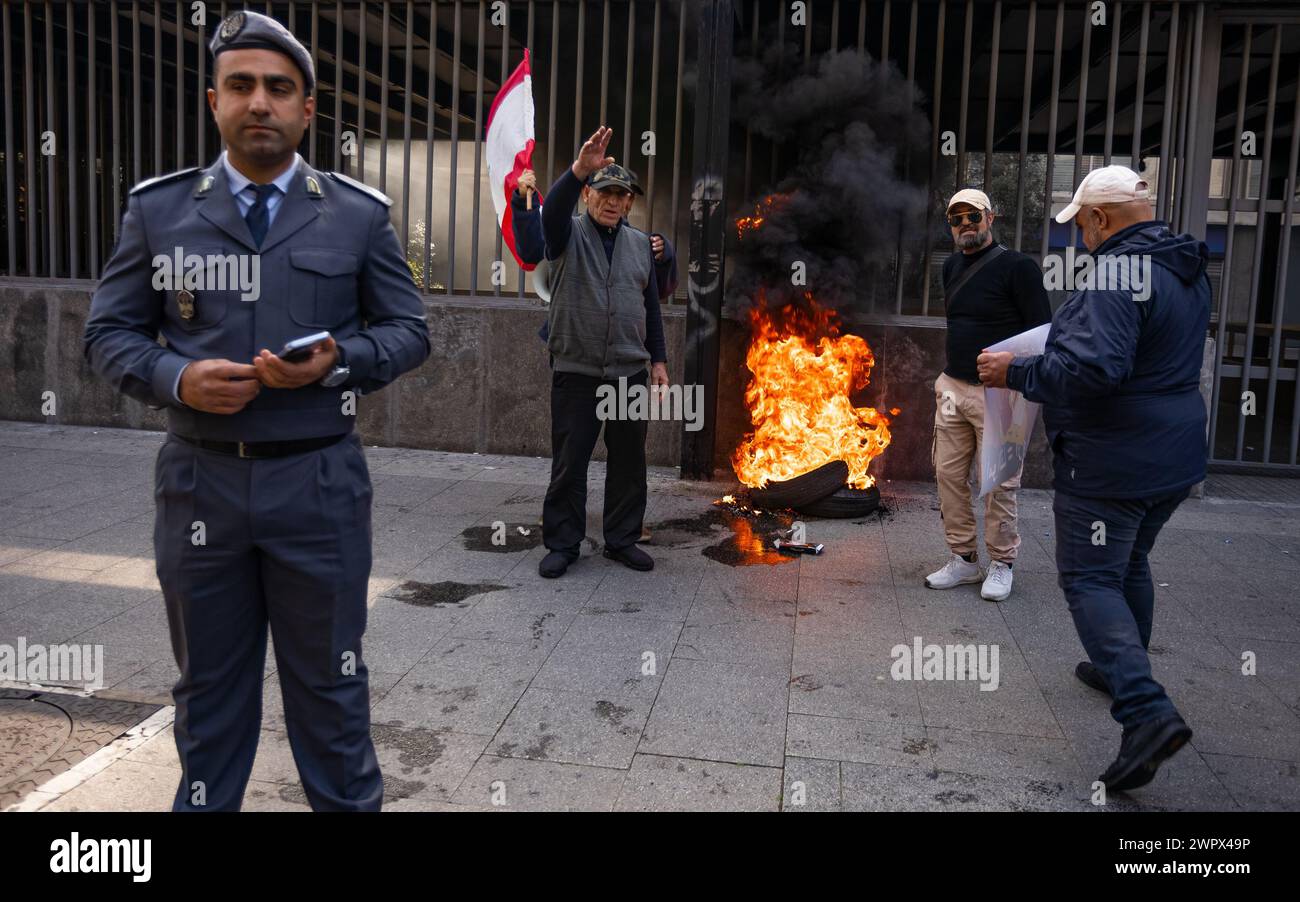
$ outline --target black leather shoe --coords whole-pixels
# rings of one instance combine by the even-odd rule
[[[1103,693],[1108,696],[1113,696],[1110,688],[1098,669],[1089,661],[1082,661],[1076,667],[1075,676],[1083,683],[1093,689]]]
[[[1119,756],[1099,778],[1108,791],[1122,791],[1138,788],[1151,782],[1159,766],[1191,740],[1192,731],[1177,714],[1144,723],[1123,731]]]
[[[618,562],[634,570],[641,571],[651,571],[654,566],[654,561],[650,556],[635,545],[631,545],[620,549],[614,549],[606,548],[603,553],[605,557]]]
[[[552,551],[548,553],[539,564],[538,574],[545,578],[555,578],[563,575],[571,563],[577,558],[573,555],[562,551]]]

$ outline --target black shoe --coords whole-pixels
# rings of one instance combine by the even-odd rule
[[[1175,714],[1156,720],[1148,721],[1123,731],[1119,756],[1099,778],[1108,791],[1125,791],[1145,786],[1153,779],[1159,766],[1191,740],[1192,732],[1179,715]]]
[[[1110,687],[1098,669],[1089,661],[1082,661],[1076,667],[1075,674],[1078,679],[1086,685],[1108,696],[1113,696]]]
[[[640,549],[635,544],[618,549],[606,548],[603,553],[605,557],[623,564],[631,569],[639,571],[651,571],[654,566],[654,561],[648,554]]]
[[[552,550],[539,563],[538,574],[545,578],[555,578],[563,575],[571,563],[578,557],[568,552]]]

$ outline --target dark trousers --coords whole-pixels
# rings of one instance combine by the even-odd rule
[[[205,451],[171,438],[161,447],[156,463],[155,555],[180,679],[175,686],[175,738],[183,774],[172,810],[238,810],[252,769],[261,729],[262,697],[268,628],[273,636],[287,734],[308,801],[314,810],[380,810],[384,787],[370,735],[368,672],[361,655],[371,557],[371,484],[359,439],[353,434],[323,449],[276,459],[252,460]]]
[[[587,467],[603,422],[597,417],[597,388],[603,384],[617,390],[618,382],[574,373],[553,372],[551,398],[552,473],[543,508],[543,539],[547,549],[566,552],[576,558],[586,531]],[[645,446],[647,421],[614,418],[603,421],[607,461],[603,518],[605,547],[617,550],[636,543],[641,536],[647,497]],[[628,387],[648,384],[645,370],[627,379]]]
[[[1186,489],[1172,495],[1150,499],[1093,499],[1056,491],[1054,503],[1059,580],[1085,651],[1113,691],[1112,716],[1125,728],[1178,712],[1161,685],[1153,678],[1147,653],[1153,622],[1154,591],[1148,557],[1160,530],[1190,491]],[[1099,524],[1104,524],[1104,543],[1100,541]]]

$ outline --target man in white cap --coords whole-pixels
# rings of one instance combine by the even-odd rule
[[[972,464],[980,458],[984,416],[984,391],[978,380],[976,358],[985,347],[1047,322],[1052,316],[1041,270],[1032,258],[996,243],[991,232],[995,215],[986,193],[969,188],[958,191],[948,203],[947,218],[956,250],[943,264],[947,327],[945,368],[935,381],[936,410],[932,454],[950,560],[924,580],[929,589],[946,589],[982,580],[981,597],[991,601],[1005,601],[1012,589],[1012,569],[1019,547],[1016,492],[1019,486],[1019,472],[986,497],[984,539],[990,561],[987,577],[979,568],[977,523],[974,512],[970,478]]]
[[[1089,660],[1076,666],[1076,676],[1088,686],[1112,697],[1111,714],[1124,728],[1118,757],[1099,778],[1109,790],[1130,790],[1151,782],[1160,764],[1190,740],[1192,732],[1151,672],[1147,650],[1153,625],[1154,593],[1148,557],[1159,531],[1206,472],[1206,409],[1198,388],[1210,305],[1207,245],[1188,234],[1176,235],[1154,217],[1147,181],[1123,166],[1109,166],[1089,173],[1056,221],[1075,221],[1094,260],[1093,277],[1056,312],[1043,354],[1022,359],[1003,353],[981,354],[978,365],[984,384],[1010,388],[1043,405],[1045,429],[1054,457],[1056,552],[1060,583]]]

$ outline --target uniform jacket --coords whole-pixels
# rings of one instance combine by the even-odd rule
[[[431,349],[422,302],[388,215],[389,198],[340,174],[319,172],[302,161],[259,250],[239,210],[220,160],[205,170],[191,169],[147,181],[131,189],[118,243],[92,300],[84,337],[84,352],[91,367],[118,390],[153,407],[168,409],[169,430],[189,437],[241,441],[289,440],[351,432],[356,421],[343,396],[376,391],[425,360]],[[217,357],[248,364],[263,347],[277,353],[286,341],[327,329],[337,341],[351,376],[333,389],[314,384],[294,389],[262,388],[255,399],[234,415],[208,414],[178,403],[172,393],[179,371],[192,360]],[[174,258],[179,251],[183,257],[245,259],[257,254],[260,292],[255,300],[243,300],[238,285],[219,286],[217,267],[204,267],[205,286],[187,294],[175,283],[159,289],[155,277],[156,257]]]

